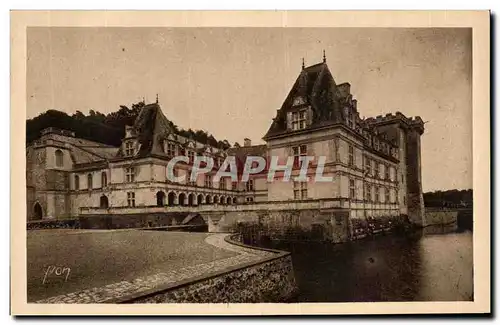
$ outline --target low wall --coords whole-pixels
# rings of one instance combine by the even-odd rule
[[[403,221],[401,216],[385,216],[369,217],[361,219],[357,218],[351,218],[347,209],[320,210],[315,209],[303,210],[262,211],[228,212],[210,215],[206,216],[209,232],[252,232],[249,237],[258,238],[264,236],[274,239],[281,239],[303,241],[325,241],[339,243],[361,238],[389,230]]]
[[[293,270],[292,261],[290,253],[265,249],[275,253],[271,256],[258,261],[239,265],[217,273],[205,275],[205,276],[146,292],[142,292],[134,296],[125,297],[113,303],[243,303],[286,302],[293,298],[298,291]],[[230,239],[226,237],[227,241],[234,245],[245,246]]]
[[[458,211],[454,210],[434,209],[426,209],[425,214],[425,221],[424,225],[427,226],[444,225],[448,225],[457,224]]]
[[[29,221],[27,224],[27,230],[46,229],[78,229],[81,227],[80,223],[78,219],[52,219],[54,220],[49,220]]]
[[[189,213],[155,213],[147,214],[110,215],[103,215],[81,216],[78,218],[82,229],[112,229],[135,228],[149,228],[168,227],[180,225],[205,225],[205,222],[201,216],[196,216],[195,218],[191,218]]]

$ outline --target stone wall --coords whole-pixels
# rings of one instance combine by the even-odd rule
[[[424,226],[424,205],[421,178],[421,162],[420,135],[417,130],[411,130],[408,131],[407,140],[407,155],[406,160],[407,172],[408,214],[412,223],[420,226]]]
[[[241,265],[223,272],[165,288],[133,297],[122,299],[119,303],[267,303],[286,302],[292,299],[297,293],[297,286],[293,270],[291,255],[283,251],[274,256],[258,262],[252,262],[248,265]]]
[[[424,226],[442,225],[457,224],[458,211],[430,209],[426,209],[425,214]]]
[[[318,209],[311,209],[307,210],[258,211],[228,212],[222,215],[208,217],[209,232],[239,232],[241,225],[256,225],[257,229],[251,231],[259,232],[259,236],[264,235],[274,239],[326,241],[337,243],[350,241],[352,229],[348,210],[340,209],[326,211]]]
[[[191,216],[187,213],[158,213],[154,214],[135,214],[113,215],[79,216],[80,227],[84,229],[112,229],[135,228],[153,228],[186,225],[195,226],[193,225],[206,226],[205,222],[200,215]]]

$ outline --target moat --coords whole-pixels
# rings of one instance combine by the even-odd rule
[[[330,244],[297,242],[293,243],[281,242],[265,243],[266,247],[292,252],[293,265],[300,292],[293,302],[364,302],[387,301],[473,301],[473,246],[472,231],[448,232],[440,227],[416,233],[408,237],[390,235],[341,244]]]

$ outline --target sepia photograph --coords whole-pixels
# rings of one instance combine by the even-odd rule
[[[19,226],[18,243],[25,251],[15,280],[24,284],[17,297],[40,312],[58,304],[59,311],[82,305],[104,305],[102,312],[119,305],[145,304],[143,308],[180,305],[205,311],[201,306],[238,306],[272,304],[275,312],[306,303],[327,303],[338,308],[346,303],[353,308],[349,313],[385,313],[373,303],[485,303],[489,312],[489,277],[477,281],[479,272],[489,272],[489,188],[485,188],[488,207],[476,201],[478,188],[476,168],[488,167],[489,155],[476,162],[477,121],[484,121],[483,144],[489,148],[489,97],[483,98],[483,107],[476,106],[476,38],[475,26],[348,26],[229,26],[208,24],[143,26],[67,24],[64,18],[61,24],[29,25],[21,32],[26,54],[19,60],[26,74],[18,89],[25,106],[18,106],[18,149],[26,164],[17,166],[23,179],[16,199],[24,214],[11,216]],[[488,12],[476,16],[489,32]],[[488,89],[489,61],[484,61],[486,74],[483,88]],[[478,218],[478,205],[487,210]],[[472,119],[481,112],[487,119]],[[478,246],[478,232],[485,241]]]

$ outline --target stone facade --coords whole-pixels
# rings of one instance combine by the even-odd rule
[[[281,257],[276,258],[266,262],[242,268],[217,276],[205,279],[176,288],[162,292],[155,292],[147,296],[137,298],[130,301],[124,301],[127,303],[267,303],[286,302],[293,298],[298,291],[293,271],[291,255]]]
[[[45,130],[40,138],[27,148],[27,198],[28,220],[73,218],[84,216],[111,214],[134,215],[151,211],[167,213],[171,211],[202,211],[211,228],[217,228],[217,219],[228,225],[244,219],[243,212],[251,216],[268,209],[267,202],[283,207],[283,211],[268,213],[269,219],[278,220],[288,213],[287,202],[302,202],[301,205],[321,205],[323,201],[336,202],[327,209],[311,207],[308,212],[300,211],[297,223],[309,230],[320,218],[327,228],[347,215],[347,235],[332,228],[327,235],[339,240],[356,232],[356,226],[370,224],[372,219],[384,219],[407,215],[413,224],[422,225],[424,211],[421,178],[420,137],[423,132],[423,122],[420,117],[408,118],[399,112],[373,118],[361,118],[349,83],[336,84],[325,62],[303,69],[264,137],[265,145],[252,146],[250,139],[245,139],[245,146],[222,150],[176,135],[157,103],[145,105],[133,126],[127,126],[122,145],[117,148],[77,138],[71,132],[51,129]],[[300,164],[294,164],[302,156],[324,157],[322,176],[333,178],[327,182],[300,182],[279,180],[283,173],[277,172],[274,181],[267,180],[270,157],[277,157],[281,165],[291,156],[294,160],[292,177],[299,175]],[[265,158],[268,164],[263,172],[251,176],[249,180],[233,182],[229,177],[216,182],[213,176],[227,156],[236,156],[240,165],[249,156],[259,156]],[[167,163],[175,156],[187,156],[190,162],[176,164],[175,176],[189,176],[195,156],[211,156],[216,164],[213,170],[191,182],[188,177],[175,183],[167,179]],[[314,160],[307,171],[308,177],[314,177],[318,169],[318,161]],[[240,206],[245,209],[234,212],[224,210],[225,206]]]

